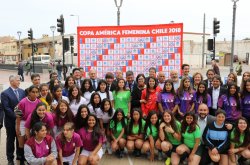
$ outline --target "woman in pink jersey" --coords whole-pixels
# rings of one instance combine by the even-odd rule
[[[85,165],[88,163],[92,165],[94,165],[98,164],[103,154],[102,145],[105,141],[105,139],[102,133],[101,132],[98,120],[96,116],[90,113],[87,119],[87,126],[83,128],[81,128],[78,132],[82,140],[83,144],[82,148],[83,148],[78,161],[78,165]]]
[[[32,136],[26,142],[24,146],[24,149],[25,157],[29,165],[57,165],[56,159],[57,157],[57,151],[56,144],[53,138],[49,135],[47,135],[47,132],[45,124],[41,122],[37,122],[32,129]]]
[[[68,102],[64,100],[60,100],[58,103],[58,104],[55,110],[55,114],[54,112],[53,117],[54,123],[55,125],[53,129],[54,137],[55,137],[61,133],[63,129],[64,124],[67,122],[73,122],[74,120],[74,116],[70,108],[69,109],[69,105]]]
[[[25,135],[25,122],[30,114],[34,111],[38,103],[42,102],[37,98],[39,94],[39,88],[33,85],[28,88],[28,96],[24,98],[19,102],[18,107],[18,108],[21,112],[21,114],[17,115],[16,116],[16,134],[18,139],[19,145],[19,149],[18,149],[21,156],[20,160],[21,164],[22,165],[24,162],[24,152],[23,147],[24,149]]]
[[[76,165],[77,163],[80,152],[80,147],[82,146],[82,142],[81,138],[78,134],[74,132],[74,125],[72,122],[68,122],[64,124],[63,132],[59,135],[57,136],[56,141],[58,151],[59,159],[60,164],[68,163],[70,165]]]
[[[50,112],[46,112],[47,108],[46,104],[42,102],[41,102],[37,104],[36,108],[28,117],[25,123],[25,134],[27,138],[27,140],[30,136],[30,130],[34,125],[36,123],[40,121],[44,123],[46,125],[47,131],[50,135],[52,128],[53,130],[54,124],[54,123],[52,115]]]

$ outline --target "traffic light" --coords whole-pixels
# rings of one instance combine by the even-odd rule
[[[70,45],[73,46],[74,46],[74,37],[72,36],[70,36]]]
[[[64,38],[63,43],[63,48],[65,52],[69,51],[69,38]]]
[[[61,33],[62,35],[65,31],[64,24],[64,19],[62,14],[58,20],[57,18],[57,31]]]
[[[37,52],[38,50],[37,44],[33,44],[33,52]]]
[[[220,21],[219,21],[215,18],[214,17],[213,26],[213,34],[216,36],[217,33],[220,33]]]
[[[30,27],[30,30],[28,32],[28,39],[33,40],[33,31]]]

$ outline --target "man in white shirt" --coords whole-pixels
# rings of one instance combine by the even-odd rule
[[[217,111],[218,105],[217,107],[218,100],[220,96],[226,93],[226,89],[225,89],[222,87],[221,86],[222,83],[221,78],[219,75],[215,75],[213,78],[212,85],[214,86],[208,89],[208,93],[210,94],[212,103],[212,106],[209,112],[211,116],[212,115],[215,116],[215,111]]]

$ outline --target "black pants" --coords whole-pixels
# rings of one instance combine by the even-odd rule
[[[16,157],[18,160],[20,156],[19,155],[17,151],[18,151],[18,142],[15,129],[15,126],[10,126],[12,127],[6,127],[6,136],[7,134],[6,141],[6,152],[7,160],[9,161],[13,161],[14,159],[15,143],[15,139],[16,141]]]

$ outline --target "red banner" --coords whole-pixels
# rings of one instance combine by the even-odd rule
[[[155,67],[159,71],[165,72],[166,76],[169,77],[169,71],[174,69],[180,72],[183,56],[182,57],[183,35],[183,23],[173,24],[148,25],[138,26],[111,26],[89,27],[78,27],[77,31],[78,35],[78,66],[84,68],[85,72],[87,72],[92,68],[97,70],[97,76],[104,79],[106,72],[114,72],[121,69],[124,73],[129,70],[133,71],[135,75],[139,73],[144,73],[146,76],[150,67]]]

